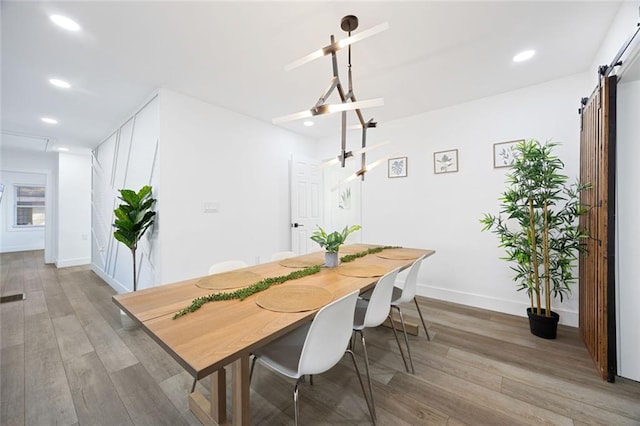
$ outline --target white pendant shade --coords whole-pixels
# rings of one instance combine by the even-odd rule
[[[362,109],[371,107],[384,106],[384,98],[375,98],[367,100],[354,102],[347,102],[336,104],[326,104],[303,111],[275,118],[272,121],[273,124],[280,124],[296,120],[313,117],[314,116],[358,109]]]
[[[385,22],[350,37],[348,37],[337,42],[315,51],[285,66],[285,70],[289,71],[314,60],[332,53],[341,49],[349,45],[367,38],[388,29],[390,25],[386,22]]]

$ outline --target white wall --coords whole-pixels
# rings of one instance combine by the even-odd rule
[[[640,18],[639,15],[640,1],[632,1],[626,0],[621,3],[620,8],[612,23],[608,32],[604,38],[600,48],[594,59],[590,72],[594,86],[597,84],[597,71],[599,66],[604,65],[610,65],[617,53],[635,30]]]
[[[579,171],[579,117],[577,111],[580,99],[592,90],[589,74],[581,74],[539,85],[383,124],[367,136],[371,144],[387,139],[394,143],[368,154],[371,162],[385,154],[408,156],[408,178],[388,178],[386,164],[368,173],[362,187],[362,241],[434,249],[438,252],[426,261],[419,278],[419,294],[460,303],[523,316],[529,303],[526,293],[516,291],[508,263],[500,259],[503,253],[494,234],[481,232],[479,220],[484,212],[499,213],[498,199],[505,186],[504,182],[507,169],[493,169],[493,143],[531,137],[543,141],[551,139],[564,144],[556,151],[566,164],[565,173],[575,180]],[[433,152],[458,148],[459,152],[459,173],[437,174],[433,172]],[[561,323],[577,325],[577,284],[572,297],[561,304],[557,301],[553,308],[561,314]],[[330,142],[322,142],[323,148]]]
[[[16,149],[3,148],[0,157],[0,169],[3,173],[1,183],[5,183],[5,192],[2,202],[2,216],[0,224],[0,252],[31,250],[45,248],[45,263],[54,263],[57,257],[56,250],[57,250],[55,225],[57,221],[56,215],[57,185],[57,154],[35,152]],[[10,226],[14,216],[11,212],[13,208],[13,183],[9,184],[4,181],[7,175],[5,172],[13,172],[13,176],[19,176],[18,180],[33,179],[43,180],[46,184],[46,205],[45,209],[46,219],[45,229],[21,230],[15,230]],[[29,182],[16,182],[14,183],[29,183]]]
[[[160,127],[160,182],[162,193],[159,208],[161,235],[161,282],[165,283],[205,275],[211,263],[238,258],[250,264],[269,259],[273,252],[286,250],[290,248],[289,161],[293,154],[315,158],[316,145],[314,141],[257,120],[232,112],[175,92],[161,90]],[[203,213],[203,203],[218,203],[218,213]]]
[[[638,166],[640,159],[640,98],[640,80],[623,82],[618,87],[617,118],[617,156],[616,233],[617,244],[616,293],[618,333],[617,337],[618,349],[618,375],[640,381],[640,335],[638,327],[640,323],[640,311],[637,306],[640,299],[640,286],[637,281],[640,276],[640,247],[637,243],[640,239],[640,225],[638,221],[638,211],[640,211],[640,198],[637,191],[640,186],[640,170]]]
[[[14,226],[16,218],[15,209],[15,187],[21,185],[46,186],[46,174],[40,173],[14,172],[0,170],[0,181],[4,186],[4,191],[1,203],[0,231],[0,253],[34,250],[43,250],[45,245],[45,226],[25,227],[18,227]],[[46,216],[45,221],[50,220]]]
[[[91,158],[89,153],[75,154],[60,152],[58,156],[58,200],[57,207],[58,211],[57,236],[57,267],[63,267],[89,264],[91,260],[91,246],[89,238],[91,231]]]

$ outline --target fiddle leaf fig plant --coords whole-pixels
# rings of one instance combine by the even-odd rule
[[[312,234],[310,238],[317,243],[329,253],[337,253],[340,247],[345,241],[348,235],[361,229],[361,225],[354,225],[350,227],[346,225],[342,232],[335,231],[331,233],[327,234],[324,229],[317,225],[318,229]]]
[[[129,189],[121,189],[119,199],[123,202],[114,210],[115,220],[113,226],[115,228],[114,235],[115,239],[126,245],[131,250],[133,258],[133,291],[137,291],[136,254],[137,247],[139,241],[151,225],[153,225],[156,212],[151,209],[157,200],[152,197],[152,186],[143,186],[137,193],[133,190]]]
[[[506,253],[504,259],[513,263],[514,279],[518,284],[518,291],[526,289],[530,298],[531,310],[538,315],[551,316],[551,299],[557,297],[561,299],[571,291],[570,285],[575,281],[574,268],[578,253],[586,249],[582,240],[589,234],[578,226],[578,217],[588,211],[579,204],[579,193],[591,185],[578,182],[567,185],[568,177],[561,172],[565,164],[552,152],[558,144],[553,142],[540,143],[534,139],[520,142],[514,149],[515,161],[506,179],[507,188],[500,198],[500,212],[497,216],[486,212],[481,220],[483,231],[490,230],[496,234]],[[544,309],[542,308],[541,295],[545,295]]]

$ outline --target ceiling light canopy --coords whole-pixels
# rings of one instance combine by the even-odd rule
[[[530,59],[535,55],[535,50],[526,50],[519,53],[513,57],[513,61],[517,63],[529,60]]]
[[[307,127],[310,127],[314,125],[314,122],[310,120],[307,120],[303,122],[303,125]]]
[[[76,32],[81,29],[80,25],[71,19],[65,16],[55,14],[50,16],[51,21],[57,25],[69,31]]]
[[[60,79],[52,78],[53,79],[49,79],[50,84],[51,84],[57,87],[67,89],[71,87],[70,83]]]
[[[48,117],[43,117],[42,116],[41,121],[48,124],[58,124],[58,122],[56,119]]]

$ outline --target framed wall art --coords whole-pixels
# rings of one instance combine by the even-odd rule
[[[516,140],[498,143],[493,144],[493,154],[494,168],[498,168],[511,167],[515,161],[516,155],[514,149],[517,144],[525,140],[521,139],[520,140]]]
[[[390,178],[407,177],[407,169],[408,163],[407,157],[398,157],[396,158],[392,158],[388,160],[388,177]]]
[[[445,151],[434,152],[434,174],[449,173],[458,172],[458,149],[454,149]]]

